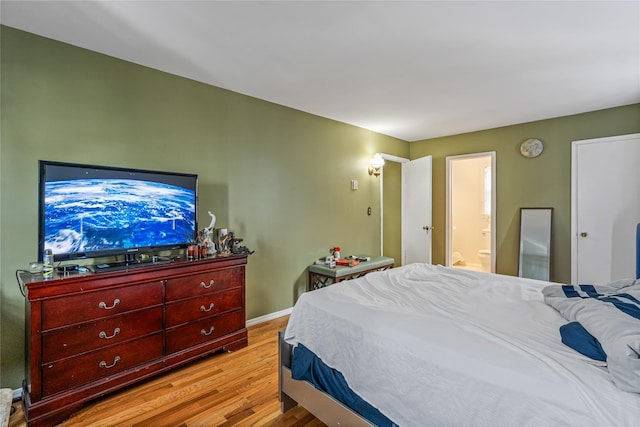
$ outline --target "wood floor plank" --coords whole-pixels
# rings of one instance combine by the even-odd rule
[[[248,327],[249,346],[232,353],[220,353],[200,360],[88,404],[59,427],[95,426],[166,427],[256,426],[283,427],[323,427],[322,423],[304,409],[297,407],[282,415],[278,399],[277,350],[277,332],[287,327],[288,315]],[[14,403],[18,410],[11,416],[9,427],[27,427],[20,403]]]

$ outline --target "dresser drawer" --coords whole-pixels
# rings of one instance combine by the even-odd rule
[[[43,396],[47,396],[104,378],[108,377],[163,356],[163,344],[162,333],[158,333],[151,336],[134,341],[127,342],[100,350],[42,365],[42,376]]]
[[[161,304],[163,303],[163,290],[162,281],[92,292],[80,293],[78,295],[68,296],[47,300],[42,303],[42,326],[44,330],[105,317],[129,311]]]
[[[167,330],[166,337],[166,346],[168,354],[176,352],[204,343],[208,342],[228,334],[236,332],[245,327],[245,315],[243,310],[238,311],[217,316]]]
[[[212,293],[200,297],[183,300],[167,304],[166,309],[166,326],[170,327],[196,320],[205,318],[217,314],[242,308],[242,290],[238,288],[223,292]]]
[[[43,363],[49,362],[76,355],[107,346],[145,336],[155,332],[160,332],[163,328],[163,314],[161,306],[153,309],[138,311],[80,324],[73,326],[42,333],[42,357]]]
[[[235,267],[221,270],[168,279],[166,286],[166,300],[171,301],[201,295],[212,292],[243,286],[244,282],[244,268],[240,267]]]

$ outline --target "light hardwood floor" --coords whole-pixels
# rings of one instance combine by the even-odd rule
[[[60,425],[65,427],[80,426],[207,426],[250,426],[317,427],[325,425],[299,406],[282,415],[278,399],[277,350],[277,331],[286,328],[288,315],[248,328],[249,346],[233,353],[219,353],[90,403]],[[9,427],[25,427],[26,423],[19,402],[13,405],[19,408],[10,419]]]

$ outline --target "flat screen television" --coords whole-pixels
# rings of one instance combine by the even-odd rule
[[[52,249],[55,261],[124,255],[127,262],[133,261],[136,254],[183,248],[193,239],[197,230],[197,201],[198,175],[45,161],[39,161],[39,258],[41,262],[45,249]]]

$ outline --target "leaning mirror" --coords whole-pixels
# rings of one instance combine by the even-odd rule
[[[535,279],[549,281],[551,276],[551,250],[552,218],[553,208],[521,208],[520,213],[520,246],[518,275],[522,277]]]

